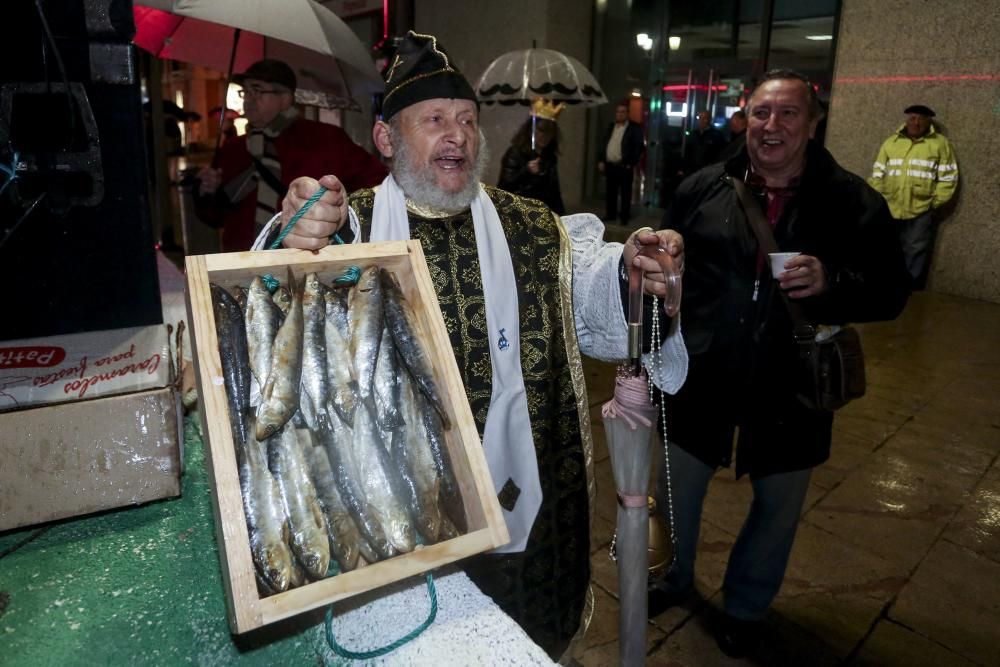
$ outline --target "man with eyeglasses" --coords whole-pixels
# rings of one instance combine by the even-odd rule
[[[253,64],[243,73],[233,78],[242,88],[240,95],[244,101],[244,115],[248,122],[247,134],[226,141],[219,153],[218,168],[206,167],[199,174],[200,181],[197,213],[206,224],[222,227],[222,249],[227,252],[246,249],[278,208],[290,182],[300,176],[318,173],[336,173],[350,190],[373,186],[382,181],[388,172],[378,159],[353,142],[343,130],[337,126],[301,118],[293,103],[297,81],[293,70],[283,61],[264,59]]]

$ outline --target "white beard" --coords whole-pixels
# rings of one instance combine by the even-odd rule
[[[391,171],[394,178],[408,199],[418,205],[452,214],[458,213],[469,208],[472,202],[478,195],[480,183],[490,158],[483,130],[479,130],[479,146],[472,172],[467,183],[460,191],[453,193],[442,191],[436,183],[433,177],[428,175],[425,169],[412,161],[406,142],[398,132],[391,130],[391,140],[395,149],[392,161]]]

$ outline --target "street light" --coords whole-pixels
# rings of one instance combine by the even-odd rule
[[[651,51],[653,44],[653,39],[646,33],[640,33],[636,35],[637,44],[645,51]]]
[[[669,49],[673,51],[679,50],[681,43],[681,36],[669,36],[668,41]]]

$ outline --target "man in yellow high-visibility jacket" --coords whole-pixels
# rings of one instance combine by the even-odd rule
[[[897,220],[900,238],[907,264],[916,288],[922,288],[926,280],[936,232],[933,212],[951,199],[955,192],[958,180],[958,168],[953,151],[947,139],[936,130],[931,121],[935,114],[928,106],[914,105],[905,109],[906,122],[883,143],[875,162],[869,184],[886,198],[892,215]]]

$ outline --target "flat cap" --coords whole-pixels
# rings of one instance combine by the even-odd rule
[[[272,59],[264,59],[251,64],[244,73],[233,75],[233,81],[239,85],[244,85],[245,80],[253,79],[283,86],[294,92],[297,86],[297,81],[294,71],[283,61]]]
[[[906,108],[904,111],[905,114],[912,114],[910,113],[918,114],[930,117],[935,117],[935,112],[927,106],[917,104],[919,105],[912,105]]]

